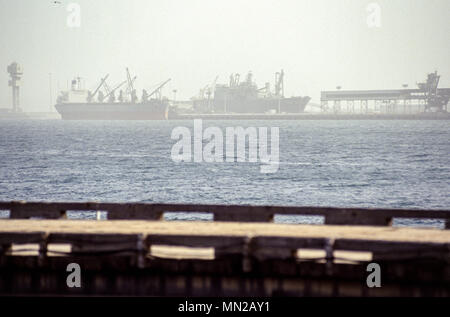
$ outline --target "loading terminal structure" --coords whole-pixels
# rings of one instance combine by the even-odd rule
[[[407,89],[379,90],[341,90],[338,86],[336,91],[321,91],[321,103],[320,107],[322,112],[347,113],[356,113],[369,114],[373,113],[396,114],[409,114],[427,112],[447,112],[447,107],[450,97],[450,88],[438,88],[440,77],[436,72],[428,74],[426,82],[417,84],[418,89]]]

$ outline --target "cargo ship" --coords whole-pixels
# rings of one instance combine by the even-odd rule
[[[306,106],[311,99],[309,96],[302,96],[285,98],[284,94],[284,70],[275,73],[275,80],[274,91],[272,91],[268,81],[263,88],[259,88],[253,80],[253,76],[250,71],[247,75],[245,81],[240,82],[240,74],[231,74],[229,84],[216,85],[217,77],[212,84],[200,90],[199,96],[193,99],[193,108],[196,113],[208,114],[212,113],[231,114],[266,114],[270,115],[277,114],[286,114],[303,113]]]
[[[71,81],[71,90],[60,92],[55,107],[63,120],[168,120],[168,115],[169,103],[167,98],[162,97],[161,92],[162,88],[171,80],[169,79],[158,85],[150,94],[144,89],[142,92],[142,97],[138,98],[134,84],[136,77],[131,78],[129,70],[126,69],[127,79],[112,88],[106,82],[108,75],[101,79],[100,83],[94,91],[83,89],[80,76]],[[116,98],[116,92],[118,92],[118,96]]]

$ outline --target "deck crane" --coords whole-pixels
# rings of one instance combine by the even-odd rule
[[[161,89],[171,80],[170,78],[161,84],[146,97],[149,98],[156,94],[157,94],[157,99],[161,99]]]
[[[208,84],[206,85],[202,88],[199,91],[199,97],[200,99],[204,99],[205,97],[205,93],[208,88],[209,85]]]
[[[137,96],[136,91],[134,87],[134,82],[136,78],[136,76],[132,79],[128,68],[126,68],[127,77],[127,81],[128,85],[127,84],[126,94],[130,96],[131,100],[132,103],[136,103],[137,99]]]
[[[275,77],[275,95],[278,96],[284,97],[284,72],[282,69],[281,72],[276,72]]]
[[[209,112],[211,110],[211,106],[210,102],[211,96],[214,92],[215,91],[216,83],[218,79],[219,76],[216,76],[214,80],[210,86],[206,89],[206,93],[208,101],[208,108]]]
[[[111,89],[105,80],[103,83],[103,88],[105,89],[106,95],[109,95],[111,91]]]
[[[219,76],[216,76],[214,80],[210,86],[206,86],[205,88],[207,97],[208,97],[209,100],[210,98],[213,93],[215,89],[216,83],[218,79]]]
[[[106,95],[101,91],[100,91],[98,96],[98,100],[100,103],[104,101],[103,100],[111,94],[111,89],[105,80],[104,82],[103,80],[103,87],[105,91]]]
[[[126,68],[127,76],[128,87],[129,91],[132,91],[134,89],[133,82],[134,80],[131,79],[130,73],[128,68]]]
[[[126,93],[129,94],[133,94],[131,93],[135,90],[134,86],[134,82],[136,78],[136,76],[132,79],[128,68],[126,68],[127,76],[127,82],[128,84]]]
[[[103,78],[102,78],[100,83],[96,89],[95,89],[93,93],[89,92],[88,93],[87,101],[90,102],[95,98],[95,96],[102,86],[106,80],[109,76],[109,74],[108,74]]]
[[[112,89],[111,88],[110,90],[108,86],[109,91],[104,97],[104,98],[108,98],[109,96],[109,102],[114,102],[115,100],[114,92],[119,88],[125,84],[126,82],[127,84],[127,80],[125,80]]]
[[[230,81],[229,86],[231,87],[235,87],[239,85],[240,78],[240,74],[236,73],[237,74],[231,74],[230,77]]]

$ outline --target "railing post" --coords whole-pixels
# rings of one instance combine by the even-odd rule
[[[137,267],[141,269],[145,267],[145,256],[148,250],[148,248],[146,248],[146,244],[145,239],[141,233],[138,237],[137,242],[137,260],[136,258]]]
[[[44,266],[46,257],[47,257],[48,245],[48,234],[45,234],[42,239],[39,243],[38,266],[40,267]]]
[[[326,242],[325,246],[326,258],[326,272],[328,276],[331,276],[333,272],[334,252],[334,244],[335,240],[333,239],[327,239]]]
[[[251,256],[251,250],[250,250],[252,243],[251,244],[251,239],[250,237],[246,237],[244,242],[243,249],[242,266],[243,272],[249,273],[252,269],[251,260],[250,254]]]

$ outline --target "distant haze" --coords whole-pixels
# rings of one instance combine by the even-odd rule
[[[177,99],[187,99],[198,94],[198,90],[211,82],[219,75],[218,83],[228,83],[229,74],[239,72],[242,78],[251,70],[260,88],[268,81],[273,86],[274,72],[285,69],[285,95],[308,95],[318,104],[321,90],[330,90],[339,85],[344,89],[367,89],[400,88],[403,83],[415,88],[416,82],[424,79],[427,73],[436,70],[442,75],[440,87],[450,87],[450,0],[390,0],[380,1],[351,0],[303,1],[298,0],[258,1],[232,0],[166,0],[162,1],[98,0],[61,1],[43,0],[0,0],[0,107],[11,107],[11,93],[8,86],[7,65],[14,61],[22,65],[24,72],[21,99],[22,108],[27,111],[48,111],[50,102],[49,73],[52,73],[53,103],[56,98],[58,87],[65,90],[67,82],[77,75],[84,78],[88,89],[94,89],[101,77],[109,73],[109,84],[113,85],[125,79],[125,66],[137,77],[137,89],[150,88],[168,78],[173,78],[162,92],[172,99],[172,89],[177,89]],[[70,2],[77,2],[81,8],[81,24],[79,28],[68,28],[66,21],[69,14],[66,9]],[[367,5],[376,2],[381,9],[380,27],[369,27]]]

